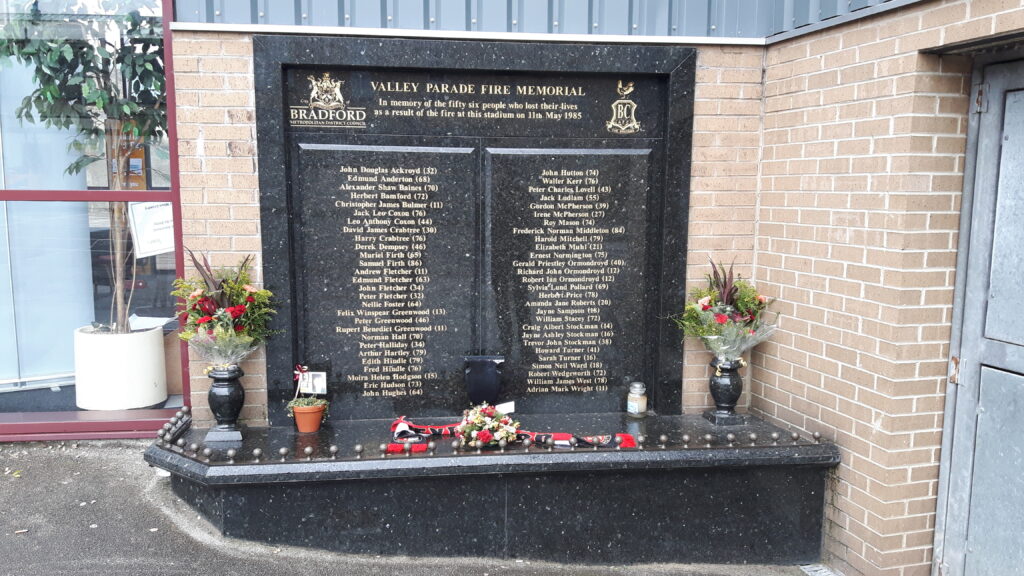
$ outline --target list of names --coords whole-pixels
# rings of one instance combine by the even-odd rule
[[[336,310],[336,334],[350,336],[357,346],[358,368],[343,374],[343,381],[355,385],[362,397],[404,397],[422,395],[424,382],[437,378],[437,374],[424,370],[428,335],[446,332],[450,326],[444,321],[448,311],[443,307],[427,307],[424,295],[432,278],[424,259],[432,238],[438,231],[434,216],[446,207],[444,201],[438,199],[437,168],[432,165],[410,165],[404,162],[386,163],[379,157],[377,162],[344,164],[338,168],[340,195],[332,207],[341,213],[335,221],[341,222],[339,241],[358,258],[346,288],[355,292],[355,298],[345,298],[352,306]]]
[[[611,222],[609,216],[609,198],[613,188],[603,182],[600,168],[583,169],[550,167],[530,175],[526,182],[529,201],[527,226],[511,228],[512,235],[526,236],[529,248],[526,258],[512,260],[512,266],[518,281],[524,285],[527,296],[528,321],[521,326],[522,343],[533,352],[525,372],[527,393],[576,392],[582,393],[607,391],[609,371],[601,351],[611,345],[616,336],[614,323],[608,320],[608,310],[612,305],[611,288],[621,274],[625,261],[608,256],[607,242],[625,234],[625,227]]]

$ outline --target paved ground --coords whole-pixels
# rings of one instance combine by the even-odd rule
[[[63,575],[218,575],[271,576],[338,575],[353,576],[403,574],[429,576],[463,575],[568,576],[640,575],[723,576],[800,576],[805,573],[798,567],[665,565],[598,567],[496,559],[398,558],[343,555],[296,548],[273,547],[223,537],[169,492],[169,481],[141,460],[146,441],[109,441],[103,442],[0,444],[0,575],[58,576]]]

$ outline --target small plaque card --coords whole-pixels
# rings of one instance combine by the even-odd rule
[[[300,393],[323,395],[327,393],[327,381],[326,372],[300,372],[298,376],[298,388]]]

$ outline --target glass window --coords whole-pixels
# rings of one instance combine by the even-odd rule
[[[128,190],[164,190],[170,188],[170,168],[168,142],[165,136],[154,144],[141,148],[133,153],[129,161],[126,181]],[[88,189],[109,189],[109,178],[105,163],[95,162],[87,167],[85,182]]]
[[[157,191],[170,189],[169,143],[167,139],[161,4],[152,0],[0,0],[0,413],[175,407],[182,404],[180,343],[174,332],[174,299],[170,295],[176,271],[173,194]],[[167,395],[152,393],[163,384],[132,388],[139,372],[127,369],[122,389],[112,385],[123,362],[107,361],[87,379],[81,365],[83,328],[116,323],[136,329],[151,325],[146,350],[151,366],[166,360]],[[142,357],[118,342],[113,358]],[[129,191],[127,196],[105,197],[106,189]],[[131,322],[114,319],[118,307],[127,312]],[[88,386],[89,406],[82,400]]]
[[[95,323],[111,323],[112,299],[117,282],[112,275],[110,243],[110,210],[107,202],[0,202],[0,412],[75,410],[75,381],[74,330]],[[142,255],[157,252],[138,259],[134,271],[129,265],[121,282],[130,297],[129,311],[136,326],[141,322],[168,323],[165,332],[166,347],[174,355],[179,342],[173,332],[174,298],[169,295],[176,276],[170,203],[130,203],[134,225],[130,226],[129,245],[137,244]],[[180,402],[180,375],[176,385],[170,385],[171,403]],[[169,375],[181,369],[169,361]]]
[[[108,1],[80,0],[76,1],[28,2],[0,2],[0,188],[11,190],[77,190],[104,188],[139,190],[167,188],[166,114],[163,65],[162,26],[157,2],[141,0]],[[124,156],[117,179],[111,176],[118,167],[111,158]],[[123,150],[123,154],[112,154],[113,149]]]

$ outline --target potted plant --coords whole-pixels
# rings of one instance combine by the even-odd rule
[[[244,374],[238,364],[270,336],[269,320],[274,313],[271,291],[252,286],[248,270],[253,259],[251,255],[244,258],[236,268],[214,270],[204,255],[200,261],[191,250],[187,251],[200,277],[188,279],[182,278],[175,280],[173,295],[180,299],[180,312],[184,319],[179,336],[188,343],[190,349],[209,362],[205,372],[213,381],[207,398],[217,423],[206,436],[206,442],[242,440],[237,422],[244,400],[244,391],[239,380]]]
[[[698,337],[714,357],[710,364],[715,370],[708,384],[717,408],[705,412],[704,416],[716,424],[730,425],[743,423],[746,419],[735,413],[735,406],[742,392],[743,382],[738,370],[746,364],[742,357],[743,353],[768,338],[776,326],[766,318],[766,312],[771,300],[758,292],[752,284],[734,275],[732,264],[727,270],[724,265],[717,265],[711,261],[712,273],[707,276],[708,287],[694,290],[683,312],[671,318],[686,336]]]
[[[288,416],[294,418],[297,430],[301,433],[314,433],[319,430],[322,422],[327,418],[329,410],[329,401],[314,395],[301,395],[297,385],[295,396],[286,404]]]
[[[161,28],[158,16],[143,16],[136,10],[111,18],[72,14],[48,27],[37,7],[9,21],[0,32],[0,66],[12,59],[31,68],[36,86],[15,111],[21,122],[41,122],[44,126],[70,130],[75,135],[68,148],[80,155],[65,170],[70,174],[78,173],[93,162],[106,158],[110,189],[125,190],[131,154],[165,136],[167,123]],[[83,409],[123,409],[156,405],[167,399],[164,365],[162,327],[133,333],[128,322],[132,293],[135,286],[135,258],[129,242],[127,202],[109,202],[111,313],[109,323],[94,323],[75,332],[76,404]],[[52,38],[40,32],[48,29],[58,31]]]

